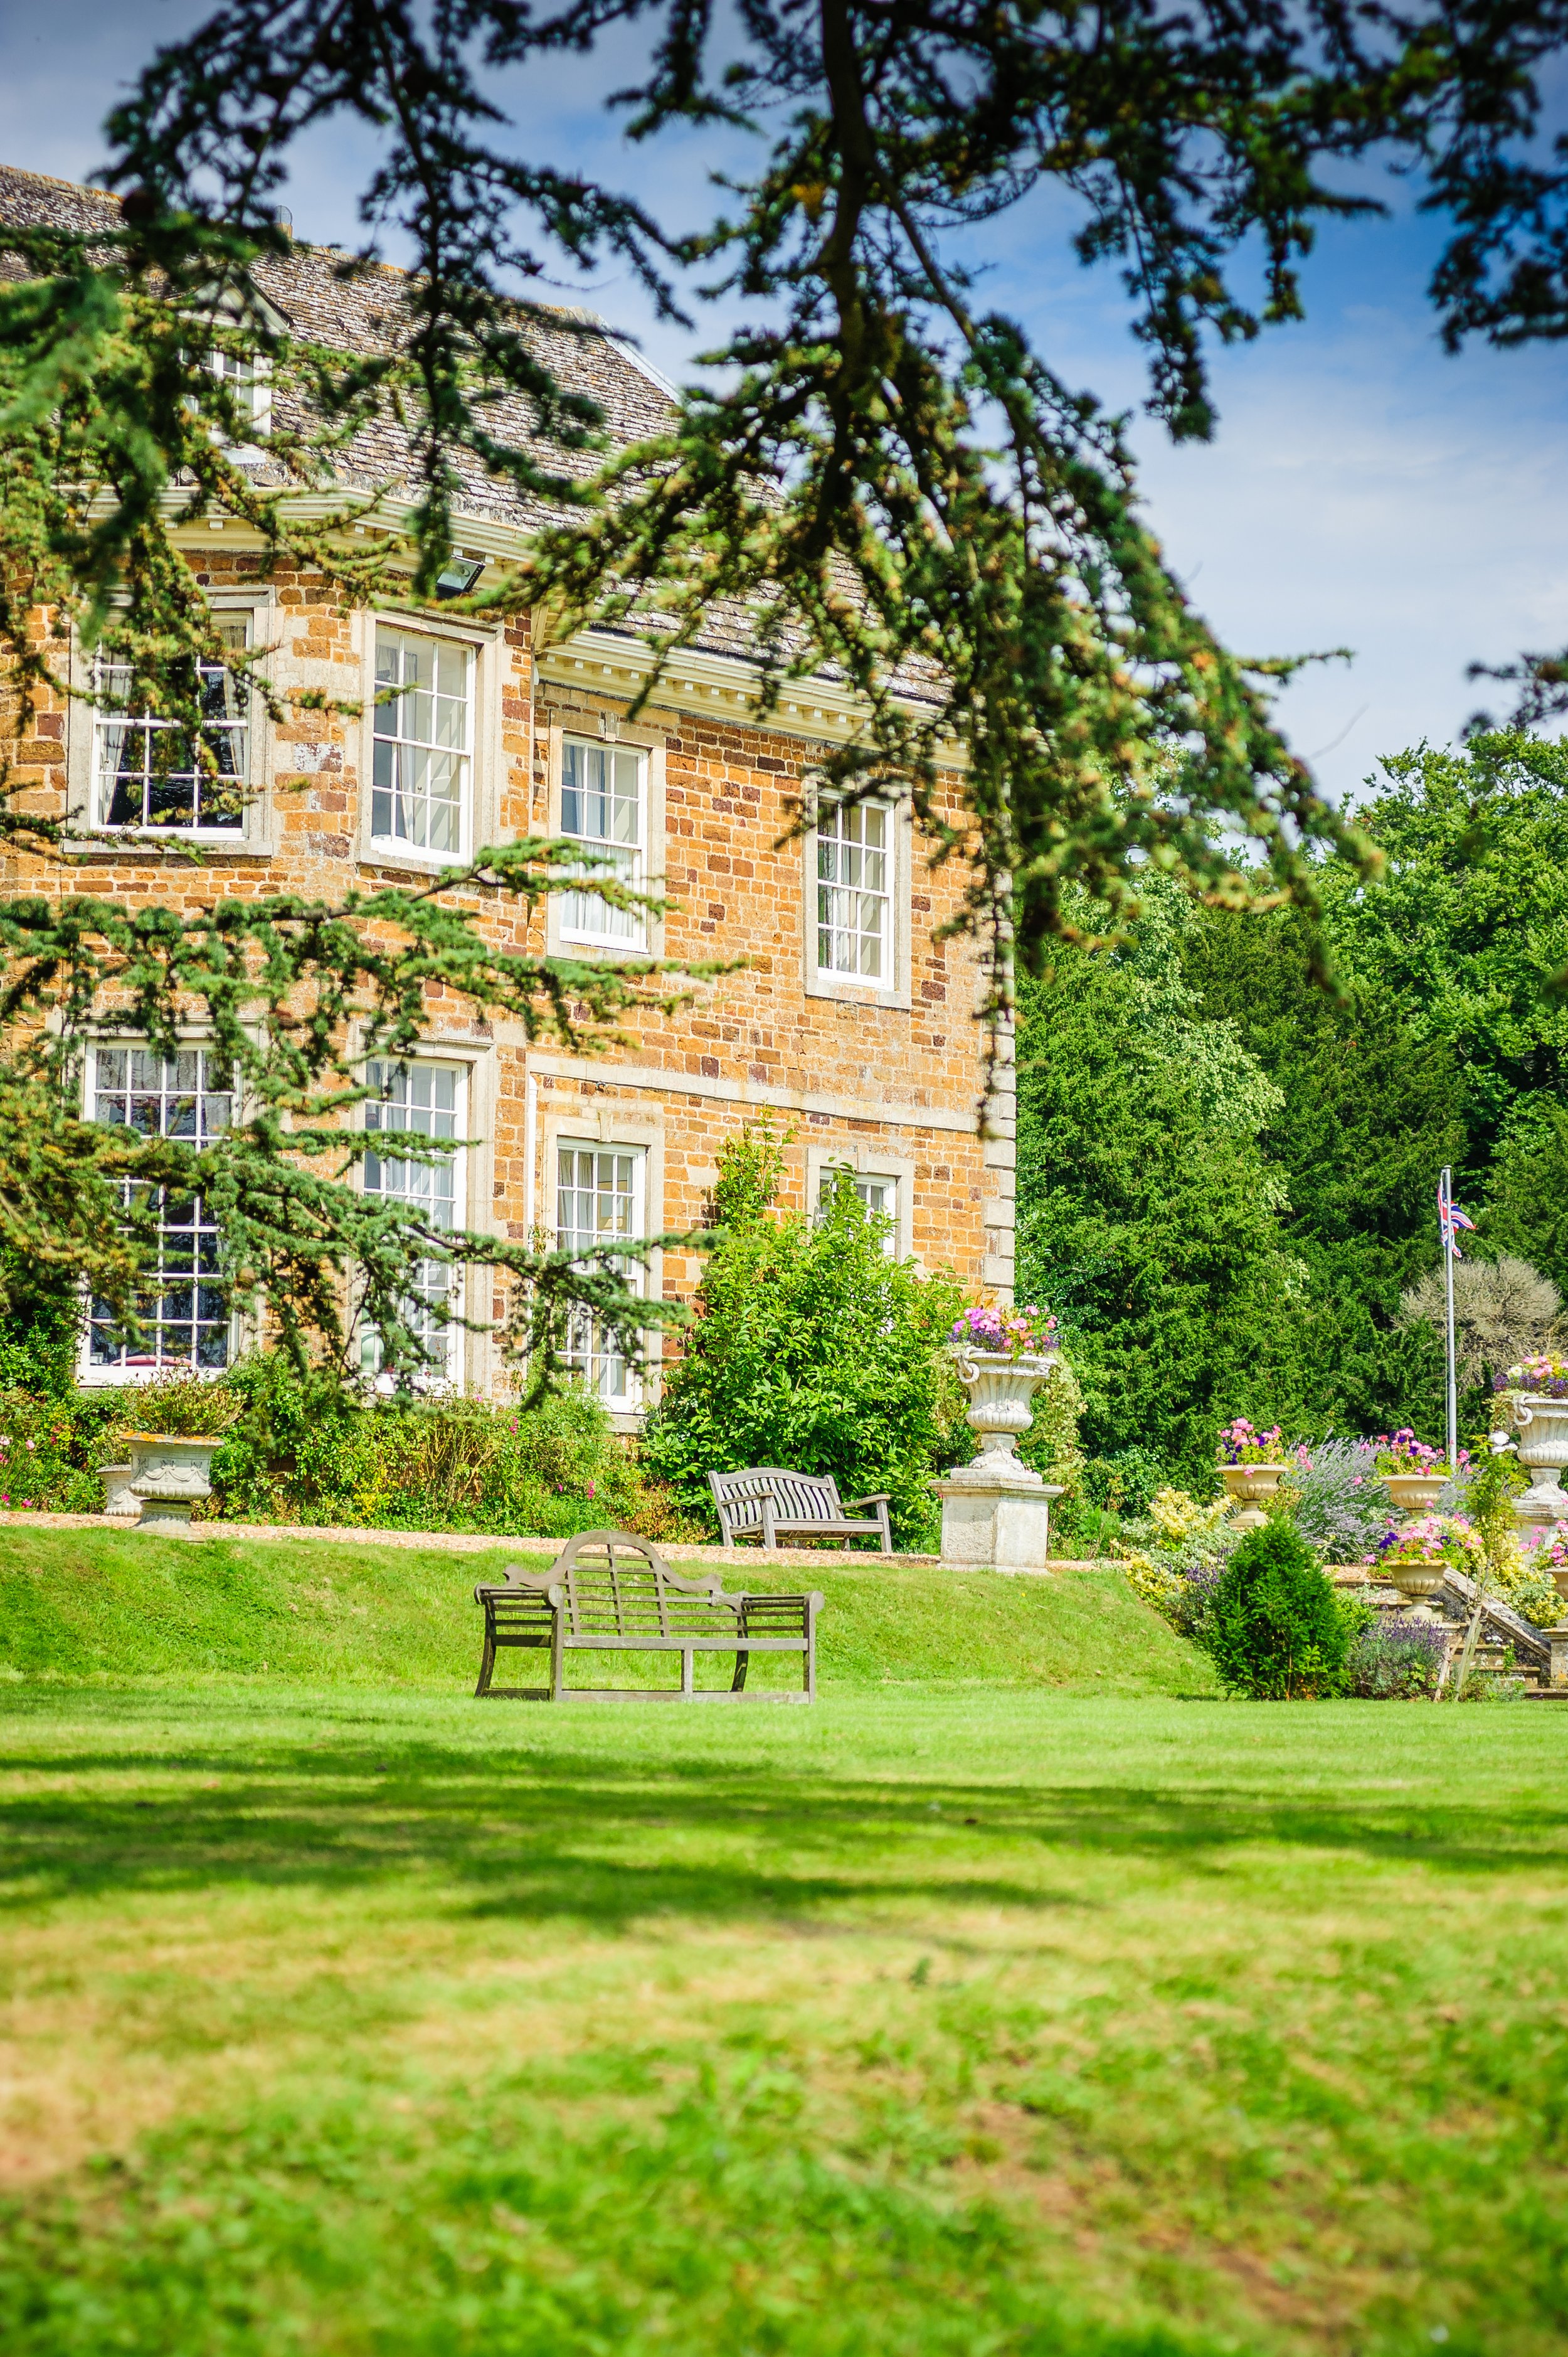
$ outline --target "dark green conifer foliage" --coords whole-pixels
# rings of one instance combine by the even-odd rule
[[[1259,1136],[1273,1094],[1223,1027],[1209,1025],[1167,966],[1143,973],[1133,955],[1063,949],[1046,980],[1021,984],[1018,1044],[1018,1281],[1021,1297],[1048,1303],[1062,1318],[1067,1347],[1084,1394],[1083,1443],[1091,1458],[1114,1459],[1135,1448],[1201,1494],[1212,1487],[1217,1427],[1237,1413],[1270,1422],[1276,1401],[1291,1402],[1298,1381],[1294,1351],[1301,1274],[1281,1238],[1282,1178]]]
[[[1301,1434],[1374,1430],[1411,1419],[1435,1432],[1443,1414],[1442,1368],[1431,1336],[1399,1326],[1400,1293],[1430,1267],[1435,1256],[1433,1198],[1435,1175],[1445,1164],[1462,1167],[1466,1153],[1465,1089],[1451,1040],[1416,1030],[1401,1004],[1378,981],[1357,974],[1338,998],[1313,986],[1310,947],[1299,917],[1289,910],[1251,919],[1213,909],[1185,938],[1183,964],[1208,1017],[1229,1019],[1281,1095],[1262,1128],[1261,1143],[1282,1174],[1289,1201],[1279,1216],[1282,1244],[1304,1272],[1291,1306],[1290,1379],[1268,1410]]]
[[[1334,1692],[1345,1662],[1349,1631],[1334,1588],[1310,1546],[1287,1519],[1274,1516],[1242,1538],[1219,1575],[1209,1615],[1208,1643],[1221,1679],[1233,1691],[1266,1700],[1301,1698]]]

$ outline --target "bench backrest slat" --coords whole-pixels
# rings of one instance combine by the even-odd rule
[[[763,1501],[769,1501],[779,1520],[830,1523],[844,1519],[836,1483],[832,1475],[814,1476],[779,1468],[761,1468],[709,1475],[715,1501],[724,1510],[733,1533],[757,1531],[763,1527]]]

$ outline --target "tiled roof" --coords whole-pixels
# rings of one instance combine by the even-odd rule
[[[285,255],[262,257],[254,268],[256,285],[298,338],[344,354],[375,354],[394,350],[410,280],[407,273],[388,264],[364,264],[338,248],[295,242]],[[555,307],[526,329],[560,385],[589,395],[602,410],[605,435],[622,447],[655,433],[671,414],[671,402],[661,383],[609,325],[586,310]],[[3,252],[5,223],[85,232],[118,223],[118,199],[50,177],[0,164],[0,275],[16,274],[19,264]],[[388,411],[338,456],[335,470],[345,490],[368,493],[418,480],[411,436]],[[495,479],[476,458],[459,459],[459,513],[466,519],[531,533],[553,512],[544,501]],[[539,439],[529,404],[514,394],[497,401],[489,417],[497,441],[530,447],[542,468],[582,480],[601,463],[593,452],[573,453]],[[706,651],[744,659],[756,646],[755,624],[740,600],[714,600],[695,644]],[[924,665],[909,665],[903,683],[916,697],[931,693]],[[285,479],[264,466],[248,470],[260,485]],[[820,675],[838,676],[831,664]]]
[[[299,339],[347,354],[373,355],[395,350],[403,318],[408,274],[386,264],[364,265],[336,248],[298,243],[285,256],[263,256],[253,272],[258,287]],[[535,322],[527,331],[559,383],[587,394],[600,406],[606,435],[621,447],[655,433],[671,413],[671,402],[654,375],[629,352],[624,340],[591,312],[553,306],[553,318]],[[116,225],[120,206],[115,197],[0,164],[0,233],[6,223],[86,232]],[[338,472],[349,487],[370,489],[397,482],[412,472],[413,457],[408,436],[390,414],[358,437],[342,455]],[[529,529],[543,519],[544,508],[489,478],[477,462],[467,468],[463,512]],[[516,396],[498,403],[492,416],[498,439],[531,443],[542,465],[564,475],[585,479],[597,464],[593,454],[564,452],[536,439],[529,404]]]

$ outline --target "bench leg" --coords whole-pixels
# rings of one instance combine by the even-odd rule
[[[739,1693],[744,1691],[746,1681],[749,1661],[749,1652],[744,1650],[737,1652],[736,1668],[732,1683],[732,1692]]]
[[[495,1659],[495,1647],[493,1638],[488,1634],[484,1645],[478,1683],[475,1691],[475,1699],[487,1694],[490,1685]]]
[[[693,1670],[694,1659],[693,1648],[682,1649],[681,1659],[681,1692],[683,1697],[691,1697],[694,1692],[694,1682]]]
[[[554,1615],[552,1626],[550,1660],[550,1698],[553,1703],[562,1699],[564,1682],[564,1613],[558,1609]]]

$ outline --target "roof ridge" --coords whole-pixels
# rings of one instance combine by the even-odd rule
[[[29,168],[0,160],[0,171],[12,177],[67,190],[75,194],[118,208],[124,202],[118,194],[51,174],[36,171]]]

